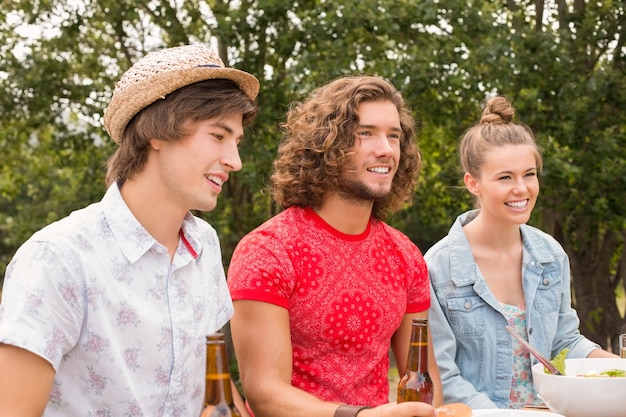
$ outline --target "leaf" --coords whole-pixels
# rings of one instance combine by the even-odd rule
[[[570,350],[570,349],[567,348],[562,350],[556,355],[556,357],[551,360],[551,362],[559,371],[562,375],[565,375],[565,360]],[[545,368],[544,369],[544,373],[549,373]]]

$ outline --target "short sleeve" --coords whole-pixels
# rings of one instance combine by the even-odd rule
[[[57,369],[64,355],[76,344],[80,334],[84,313],[84,286],[80,280],[73,264],[67,257],[62,255],[57,245],[35,241],[26,242],[18,251],[8,267],[3,289],[2,303],[0,307],[0,342],[17,346],[30,351],[46,359]]]
[[[289,303],[290,296],[294,287],[294,269],[288,253],[288,248],[284,247],[282,241],[273,237],[269,233],[253,232],[241,240],[234,252],[228,270],[228,284],[232,300],[240,300],[245,299],[263,301],[287,308]]]

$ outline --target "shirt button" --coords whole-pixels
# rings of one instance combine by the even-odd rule
[[[544,278],[542,282],[544,286],[545,286],[549,285],[550,281],[548,278]]]
[[[470,301],[469,300],[465,300],[464,307],[467,311],[468,310],[470,309],[472,305]]]

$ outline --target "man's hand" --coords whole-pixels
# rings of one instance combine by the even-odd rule
[[[434,407],[428,404],[420,402],[409,402],[397,403],[384,404],[370,409],[366,409],[358,413],[358,417],[435,417],[436,411]]]

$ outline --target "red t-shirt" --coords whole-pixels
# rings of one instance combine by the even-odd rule
[[[289,311],[293,357],[292,385],[324,400],[352,404],[379,405],[388,402],[388,378],[390,341],[405,314],[424,311],[431,305],[426,264],[419,249],[403,233],[374,218],[361,235],[346,235],[329,226],[311,209],[291,207],[268,221],[243,238],[235,250],[228,270],[228,284],[233,300],[258,300],[284,307]]]

